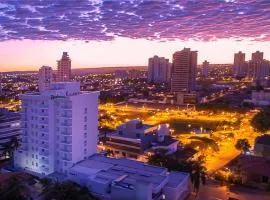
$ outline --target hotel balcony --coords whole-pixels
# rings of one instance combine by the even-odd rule
[[[49,160],[48,159],[43,157],[45,159],[39,159],[39,162],[44,165],[48,165],[49,164]]]
[[[42,104],[38,106],[41,108],[48,108],[48,104]]]
[[[39,155],[48,157],[49,156],[49,152],[47,150],[43,152],[41,151],[40,150]]]
[[[72,141],[70,140],[61,140],[61,142],[59,143],[64,144],[69,144],[67,145],[72,144]]]
[[[48,112],[39,112],[39,115],[42,116],[48,116]]]
[[[60,126],[64,126],[69,127],[73,124],[71,123],[61,123]]]
[[[43,124],[47,125],[49,121],[50,120],[39,120],[40,123]]]
[[[61,134],[66,135],[71,135],[72,134],[70,130],[68,131],[61,131]]]
[[[67,109],[68,110],[72,109],[72,106],[66,106],[68,105],[64,106],[61,106],[62,109]]]
[[[47,144],[40,144],[40,148],[42,148],[49,149],[49,145]]]
[[[43,135],[39,136],[40,141],[41,140],[46,140],[46,142],[49,138],[48,134],[45,134],[42,136]]]
[[[60,115],[62,116],[60,117],[67,118],[72,118],[72,114],[64,113]]]
[[[72,161],[72,159],[68,157],[62,157],[62,160],[67,161]]]
[[[69,146],[71,147],[69,147],[63,148],[65,147],[60,148],[60,151],[65,152],[72,152],[72,149],[70,144]]]

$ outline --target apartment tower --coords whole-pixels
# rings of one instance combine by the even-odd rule
[[[67,52],[63,52],[62,58],[58,61],[57,62],[57,81],[60,82],[66,82],[71,80],[71,59],[70,59],[68,54]]]
[[[149,58],[148,65],[148,82],[159,83],[164,83],[169,81],[169,77],[171,77],[168,75],[170,70],[169,69],[169,59],[167,59],[163,57],[154,56],[153,58]]]
[[[197,57],[197,51],[191,51],[190,48],[185,48],[181,51],[178,51],[173,54],[172,74],[171,79],[171,92],[177,93],[180,92],[190,92],[195,91],[196,87],[196,77]]]
[[[53,75],[52,68],[47,66],[42,66],[39,70],[39,82],[38,80],[39,91],[42,92],[48,90],[52,82]]]

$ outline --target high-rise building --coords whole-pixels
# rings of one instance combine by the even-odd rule
[[[247,64],[245,60],[245,53],[242,53],[240,50],[239,52],[234,54],[234,58],[233,71],[233,75],[237,77],[245,77],[247,74]]]
[[[71,59],[70,59],[68,54],[67,52],[63,52],[62,58],[58,61],[57,62],[57,81],[59,82],[63,82],[70,81],[71,77]]]
[[[254,53],[252,53],[252,59],[249,61],[248,66],[248,77],[251,78],[256,81],[264,81],[268,76],[269,78],[270,72],[270,62],[264,59],[263,58],[263,52],[257,51]]]
[[[48,90],[52,82],[53,75],[52,74],[52,68],[47,66],[42,66],[39,70],[39,83],[38,81],[39,90],[40,92]]]
[[[21,145],[15,156],[15,166],[28,171],[46,175],[55,172],[66,173],[69,168],[75,163],[88,157],[96,152],[97,139],[98,135],[98,100],[99,92],[80,92],[80,83],[76,82],[60,82],[58,83],[52,83],[50,89],[42,92],[30,94],[25,94],[21,96],[22,104],[22,132]]]
[[[209,75],[209,62],[205,60],[202,65],[201,71],[201,75],[204,77],[208,77]]]
[[[190,48],[185,48],[181,51],[178,51],[173,54],[172,74],[171,77],[171,92],[177,93],[180,92],[188,92],[195,91],[196,87],[196,77],[197,57],[197,51],[191,51]]]
[[[159,83],[164,83],[169,81],[168,76],[169,78],[169,59],[167,59],[163,57],[154,56],[153,58],[149,58],[148,65],[148,82]]]

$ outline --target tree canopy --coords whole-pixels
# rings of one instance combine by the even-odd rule
[[[258,113],[254,116],[251,122],[252,126],[258,131],[261,132],[265,132],[269,130],[270,128],[270,106],[263,108],[259,113]]]
[[[237,149],[243,152],[243,153],[247,151],[251,146],[248,141],[247,139],[238,139],[236,144],[235,147]]]

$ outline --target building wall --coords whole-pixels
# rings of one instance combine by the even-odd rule
[[[164,83],[169,81],[168,79],[170,71],[169,60],[162,57],[154,56],[153,58],[149,58],[148,67],[148,82],[159,83]]]
[[[194,91],[196,88],[196,77],[197,57],[197,53],[196,51],[192,51],[188,48],[184,48],[182,51],[176,52],[173,55],[172,73],[171,82],[171,92],[187,92]]]
[[[48,91],[44,93],[33,95],[26,94],[22,96],[22,125],[23,123],[22,145],[17,153],[15,161],[16,166],[41,174],[49,174],[53,172],[59,172],[66,173],[69,168],[75,163],[91,155],[96,152],[96,148],[98,131],[97,129],[98,125],[98,97],[99,93],[95,92],[87,93],[80,93],[77,85],[72,83],[67,86],[68,90],[56,90],[55,95],[50,94]],[[52,87],[57,88],[61,86],[57,84]],[[85,113],[85,108],[88,111]]]

